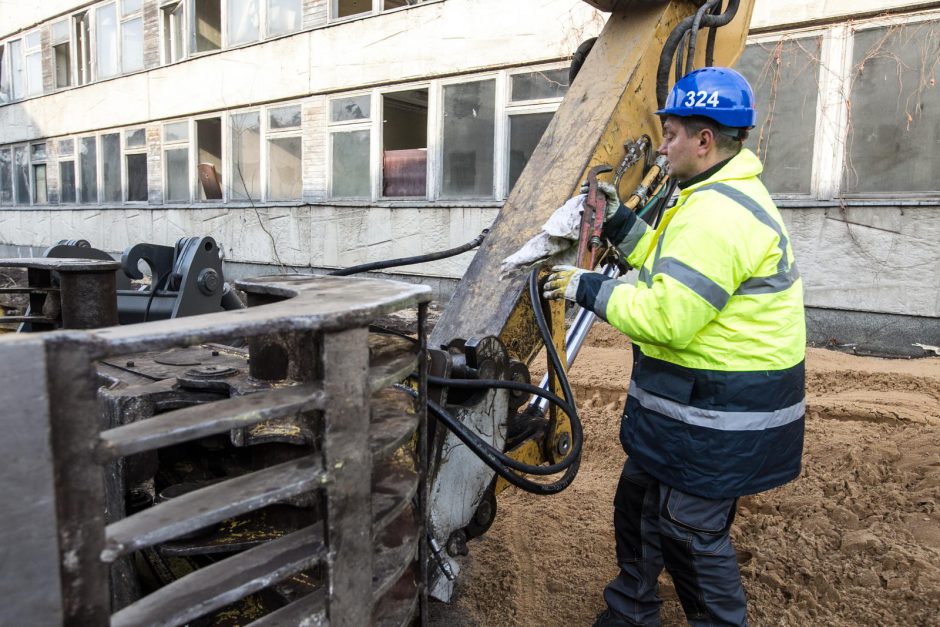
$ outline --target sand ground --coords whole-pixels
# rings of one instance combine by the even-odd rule
[[[940,625],[940,358],[898,361],[859,357],[810,348],[807,359],[807,427],[802,476],[784,487],[742,499],[732,534],[740,558],[752,625]],[[605,325],[597,325],[571,374],[586,434],[581,471],[571,487],[555,497],[537,497],[514,489],[500,495],[496,522],[485,536],[471,542],[455,601],[449,609],[454,624],[490,626],[588,626],[603,607],[602,587],[615,573],[612,499],[624,457],[617,436],[630,360],[627,340]],[[664,625],[686,624],[669,577],[665,573],[660,579]]]

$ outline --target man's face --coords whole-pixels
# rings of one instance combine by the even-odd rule
[[[685,128],[675,116],[667,116],[663,124],[663,141],[657,152],[667,157],[669,162],[668,174],[676,180],[680,182],[690,179],[702,171],[700,161],[702,149],[699,133],[689,136]]]

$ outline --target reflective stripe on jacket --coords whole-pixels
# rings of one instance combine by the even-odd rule
[[[800,473],[805,401],[804,384],[805,328],[802,287],[785,226],[765,187],[757,178],[763,167],[750,150],[743,150],[709,178],[682,190],[674,207],[667,211],[655,232],[623,207],[605,228],[629,263],[641,271],[635,286],[595,274],[582,275],[576,300],[631,337],[635,344],[633,373],[621,430],[622,446],[645,470],[668,485],[709,498],[724,498],[763,491],[791,480]]]

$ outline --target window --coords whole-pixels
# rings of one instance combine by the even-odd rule
[[[58,156],[59,178],[60,203],[74,203],[76,199],[76,189],[74,155],[74,140],[70,139],[58,141]]]
[[[79,203],[98,203],[97,166],[97,138],[93,136],[80,138],[79,143],[79,172],[80,176],[79,185]]]
[[[427,145],[428,89],[416,89],[406,91],[383,94],[382,194],[387,197],[424,197],[427,193],[426,177],[427,173]]]
[[[367,198],[371,196],[370,183],[370,124],[371,96],[367,95],[338,98],[330,101],[330,153],[331,171],[330,196],[337,198]]]
[[[0,151],[0,206],[11,206],[14,202],[13,193],[12,160],[12,151],[8,148],[2,148]]]
[[[197,197],[202,200],[221,200],[223,196],[221,187],[220,174],[222,170],[222,130],[221,117],[196,120],[196,149],[198,186],[199,190]]]
[[[75,34],[76,60],[76,85],[82,85],[87,84],[91,79],[91,49],[90,18],[87,11],[73,16],[73,29]]]
[[[235,114],[231,115],[232,172],[229,177],[228,198],[234,200],[245,200],[256,201],[261,199],[261,140],[260,113],[256,111]]]
[[[275,36],[300,30],[302,13],[301,0],[265,0],[266,14],[266,36]]]
[[[100,136],[101,164],[102,202],[113,203],[119,203],[122,199],[121,160],[121,150],[120,133],[108,133]]]
[[[445,197],[492,197],[494,193],[495,93],[495,79],[443,86],[443,112],[442,129],[443,165],[441,195]]]
[[[47,204],[48,200],[47,172],[46,167],[46,143],[37,143],[30,146],[30,156],[32,172],[32,200],[33,204]]]
[[[763,181],[772,194],[810,194],[811,188],[818,93],[819,62],[822,45],[822,37],[812,37],[754,44],[747,46],[737,65],[738,70],[748,79],[754,90],[758,118],[755,128],[751,130],[746,144],[764,163]]]
[[[843,192],[850,194],[896,192],[940,192],[940,164],[935,155],[940,136],[940,90],[937,86],[937,50],[940,43],[940,22],[932,21],[871,28],[854,33],[853,63],[850,87],[850,103]]]
[[[119,74],[118,43],[118,28],[116,7],[114,3],[97,7],[95,12],[96,24],[95,42],[97,78],[105,78]]]
[[[26,97],[26,74],[24,65],[23,50],[23,41],[19,39],[8,42],[8,47],[10,59],[12,95],[13,101]]]
[[[27,150],[27,146],[19,146],[13,148],[14,173],[13,171],[14,183],[14,200],[16,204],[25,205],[30,203],[29,163]]]
[[[52,25],[52,45],[55,79],[54,83],[56,88],[61,88],[68,87],[72,84],[71,77],[71,47],[70,26],[68,20],[62,20]]]
[[[227,11],[227,45],[236,45],[259,40],[263,31],[265,37],[275,36],[299,30],[301,23],[301,0],[228,0]]]
[[[194,11],[192,27],[192,50],[196,53],[219,50],[222,44],[221,35],[221,0],[192,0]]]
[[[555,110],[568,89],[568,78],[567,69],[547,69],[539,71],[518,73],[510,75],[510,101],[507,107],[508,121],[508,136],[507,183],[504,196],[514,187],[554,115]]]
[[[140,70],[144,68],[143,49],[143,31],[142,0],[121,0],[121,68],[124,73]]]
[[[147,152],[146,133],[144,128],[124,130],[125,179],[126,183],[125,201],[133,202],[146,202],[148,197]]]
[[[293,200],[300,199],[302,191],[302,180],[301,159],[302,155],[301,122],[301,105],[291,105],[267,110],[267,117],[266,151],[267,155],[267,200]]]
[[[120,4],[120,20],[117,11],[117,3],[104,4],[95,10],[96,22],[96,46],[97,78],[105,78],[119,74],[143,69],[143,24],[141,10],[141,0],[122,0]]]
[[[39,31],[34,31],[24,38],[25,43],[27,95],[36,95],[41,94],[43,90],[42,81],[42,70],[41,39]]]
[[[185,4],[181,0],[166,5],[161,8],[162,19],[161,24],[162,30],[163,62],[169,64],[184,59],[186,55],[186,45],[184,15]]]
[[[383,0],[383,9],[386,10],[402,7],[416,5],[429,1],[427,0]]]
[[[186,202],[190,201],[189,148],[189,126],[187,121],[163,124],[164,166],[164,197],[167,202]]]
[[[8,56],[6,53],[7,46],[3,44],[0,44],[0,104],[8,102],[11,97],[9,79],[9,71],[7,68],[6,63]]]
[[[372,13],[372,0],[331,0],[332,9],[331,16],[334,18],[342,18],[364,13]]]

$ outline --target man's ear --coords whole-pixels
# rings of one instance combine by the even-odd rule
[[[715,144],[715,138],[714,134],[711,129],[705,128],[700,131],[698,135],[699,145],[700,148],[707,152],[708,149]]]

